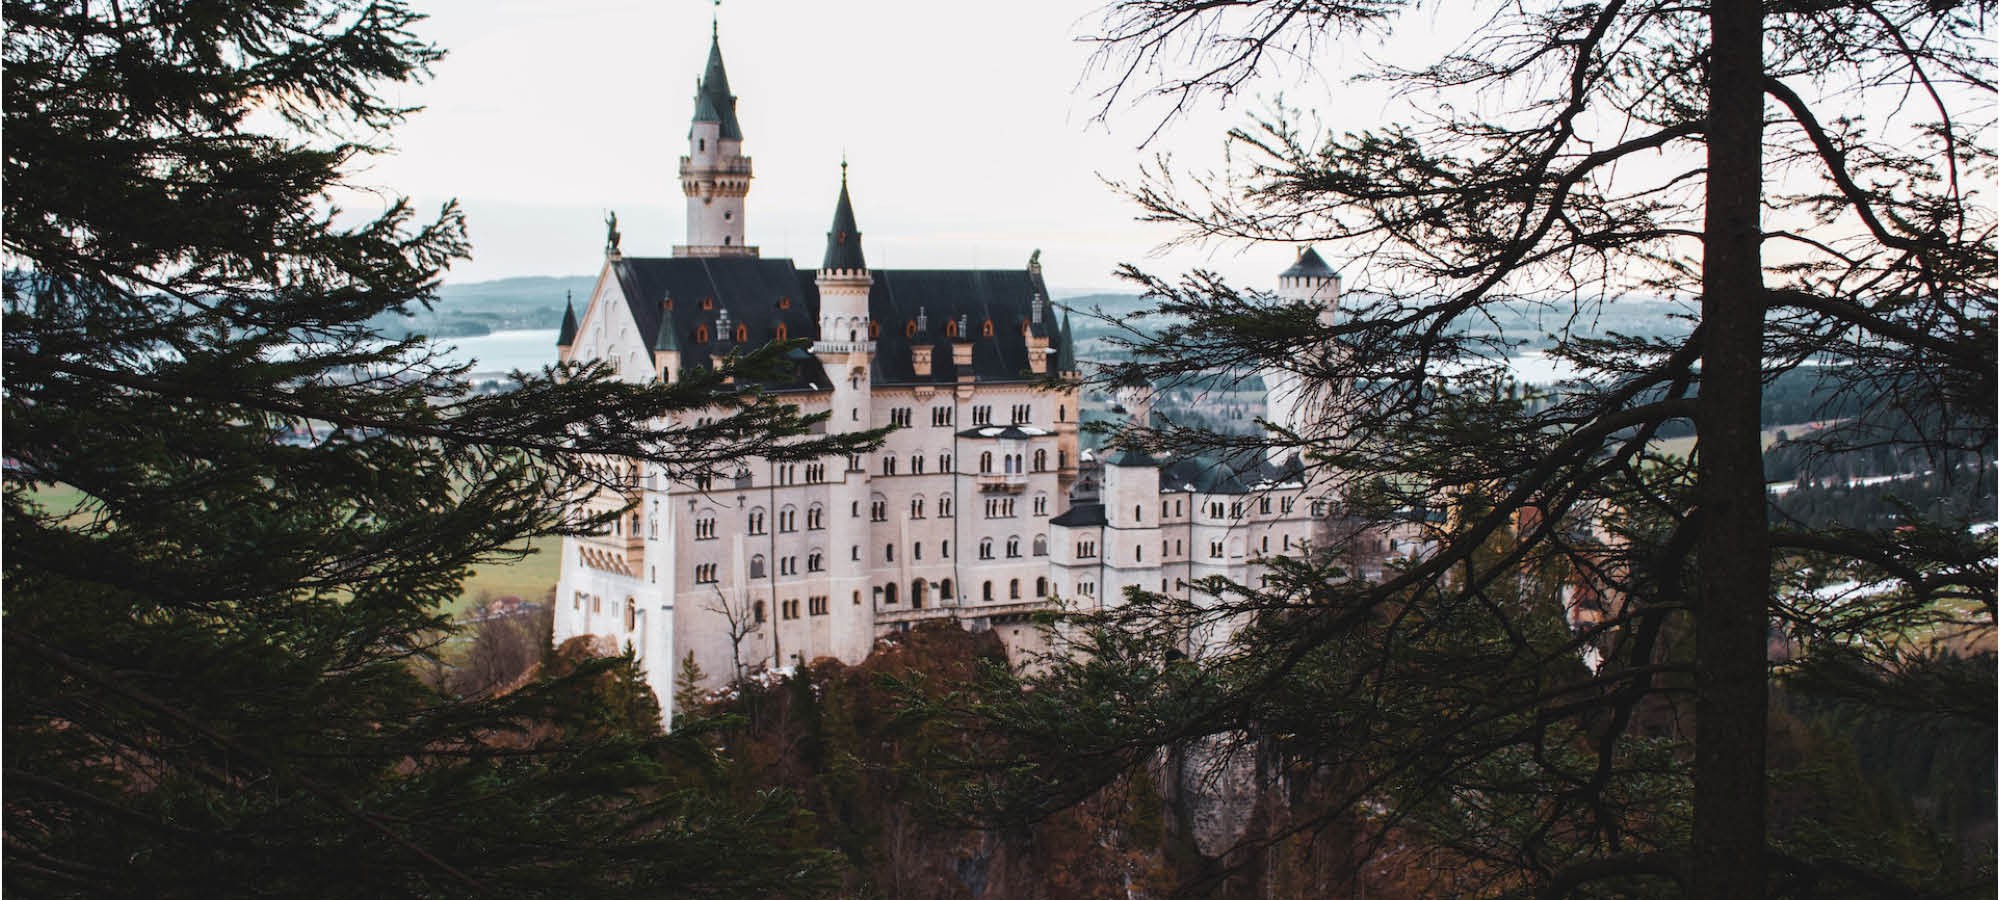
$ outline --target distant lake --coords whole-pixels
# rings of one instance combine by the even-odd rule
[[[517,369],[534,371],[557,362],[557,329],[500,330],[484,336],[439,339],[436,343],[446,349],[446,357],[455,362],[470,362],[479,373],[507,372]],[[1529,350],[1508,358],[1520,382],[1536,385],[1551,385],[1561,380],[1575,376],[1576,370],[1567,363],[1551,358],[1541,350]]]
[[[479,373],[508,372],[515,370],[537,371],[557,361],[557,329],[498,330],[484,336],[437,339],[436,345],[445,350],[446,357],[452,361],[472,363],[474,371]]]

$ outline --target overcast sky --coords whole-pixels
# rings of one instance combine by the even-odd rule
[[[1135,222],[1136,207],[1105,186],[1102,178],[1128,179],[1156,153],[1172,153],[1183,166],[1212,166],[1221,159],[1222,134],[1281,91],[1293,103],[1354,103],[1322,77],[1293,75],[1224,110],[1208,104],[1140,148],[1157,121],[1157,111],[1124,111],[1105,124],[1091,122],[1103,80],[1084,71],[1092,48],[1077,39],[1098,24],[1097,0],[1019,0],[1003,3],[728,0],[720,9],[721,42],[755,176],[746,214],[749,238],[766,255],[817,265],[836,196],[843,152],[869,262],[883,268],[1020,266],[1039,247],[1052,288],[1070,291],[1115,285],[1114,266],[1132,260],[1166,273],[1203,265],[1248,283],[1268,284],[1292,259],[1288,246],[1218,247],[1148,258],[1173,232]],[[449,280],[459,282],[514,276],[594,274],[601,263],[605,210],[617,210],[628,255],[665,255],[684,238],[684,208],[676,171],[709,41],[711,4],[700,0],[436,0],[421,33],[449,52],[429,81],[398,96],[427,108],[394,133],[395,155],[371,160],[359,180],[430,206],[455,196],[467,210],[475,258],[454,268]]]

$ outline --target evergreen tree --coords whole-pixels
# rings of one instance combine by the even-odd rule
[[[1950,852],[1909,867],[1799,829],[1766,831],[1766,737],[1771,645],[1791,644],[1778,675],[1840,660],[1840,683],[1907,681],[1937,657],[1907,650],[1951,627],[1993,633],[1993,545],[1954,521],[1904,521],[1880,530],[1770,527],[1759,447],[1761,384],[1805,367],[1867,406],[1814,439],[1823,451],[1894,443],[1942,459],[1992,456],[1995,401],[1994,213],[1974,188],[1991,182],[1992,60],[1979,43],[1991,2],[1612,2],[1597,4],[1459,4],[1458,13],[1485,21],[1466,45],[1419,66],[1376,70],[1422,99],[1406,121],[1361,134],[1313,134],[1306,113],[1284,108],[1229,135],[1240,170],[1194,184],[1159,170],[1130,187],[1151,218],[1185,226],[1189,238],[1311,241],[1349,261],[1352,296],[1339,313],[1239,289],[1203,272],[1173,282],[1128,270],[1158,302],[1162,332],[1132,339],[1133,362],[1100,373],[1105,383],[1211,378],[1229,370],[1283,373],[1306,385],[1314,422],[1270,429],[1264,446],[1300,452],[1357,521],[1386,526],[1433,503],[1453,509],[1431,553],[1375,583],[1351,577],[1325,558],[1283,564],[1268,587],[1211,584],[1193,606],[1142,595],[1085,622],[1087,655],[975,710],[1021,739],[991,767],[996,804],[1030,816],[1152,759],[1153,749],[1228,736],[1267,748],[1280,772],[1342,772],[1351,787],[1340,804],[1287,833],[1311,836],[1335,821],[1364,821],[1379,834],[1421,820],[1479,888],[1559,895],[1674,890],[1704,898],[1764,896],[1769,883],[1899,897],[1926,887],[1980,885]],[[1269,59],[1310,57],[1325,41],[1402,26],[1414,3],[1115,2],[1101,36],[1120,92],[1145,90],[1175,107],[1242,88]],[[1498,387],[1504,342],[1474,336],[1505,301],[1534,300],[1579,327],[1622,292],[1698,297],[1687,338],[1633,339],[1562,327],[1550,353],[1577,366],[1585,381],[1519,402]],[[1550,566],[1570,572],[1569,593],[1603,605],[1587,626],[1552,629],[1549,605],[1506,602],[1495,587]],[[1241,622],[1237,641],[1190,664],[1182,625],[1200,619]],[[1983,702],[1974,687],[1926,709],[1991,734],[1991,664]],[[1125,436],[1157,453],[1234,443],[1190,428]],[[1815,603],[1799,572],[1882,586],[1839,604]],[[1700,442],[1691,465],[1649,451],[1662,429],[1690,423]],[[1254,862],[1254,841],[1229,862]]]
[[[521,556],[530,537],[604,527],[563,513],[563,500],[628,487],[640,460],[689,477],[746,454],[793,460],[868,449],[876,435],[811,437],[812,418],[762,396],[755,384],[783,375],[785,347],[766,347],[672,385],[625,381],[599,366],[517,373],[513,391],[483,396],[419,340],[381,341],[368,321],[430,302],[445,266],[468,251],[455,205],[426,218],[400,200],[360,218],[332,204],[348,164],[370,153],[409,111],[382,100],[382,88],[420,78],[441,53],[413,33],[420,16],[395,0],[7,1],[5,57],[5,493],[6,888],[23,896],[763,896],[814,891],[826,874],[784,796],[722,797],[698,739],[660,735],[658,713],[627,659],[561,662],[525,688],[497,697],[457,699],[422,684],[409,662],[434,653],[468,566]],[[713,423],[680,427],[662,414],[714,409]]]

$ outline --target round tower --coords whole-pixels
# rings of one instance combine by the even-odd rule
[[[757,256],[757,248],[746,245],[745,203],[752,176],[751,159],[741,153],[743,137],[736,113],[737,98],[731,94],[719,46],[719,38],[714,32],[704,75],[696,86],[695,109],[688,137],[688,154],[680,159],[679,173],[687,209],[687,245],[675,247],[675,256]]]

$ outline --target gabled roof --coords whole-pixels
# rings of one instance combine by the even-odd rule
[[[866,268],[861,242],[861,234],[857,226],[849,195],[845,162],[843,162],[841,186],[831,229],[828,233],[822,269],[857,270]]]
[[[626,257],[609,262],[639,333],[653,336],[654,349],[678,349],[681,367],[712,367],[714,351],[751,349],[774,340],[781,324],[788,338],[812,337],[817,317],[818,297],[816,286],[787,260],[746,257],[702,257],[656,258]],[[791,389],[830,389],[831,384],[818,360],[808,355],[798,362],[794,382],[772,387]],[[740,344],[730,335],[715,334],[725,313],[731,329],[742,324],[747,334]],[[704,329],[710,339],[705,342],[694,339]]]
[[[981,381],[1030,381],[1029,346],[1022,327],[1031,317],[1033,297],[1042,285],[1027,269],[998,270],[875,270],[869,299],[870,317],[879,327],[874,375],[877,384],[954,383],[959,375],[952,353],[953,338],[946,337],[941,323],[966,322],[966,332],[955,339],[972,343],[971,373]],[[917,340],[932,346],[932,373],[926,377],[916,376],[911,360],[911,344]],[[922,309],[929,321],[928,332],[912,337],[907,333]],[[994,328],[990,337],[983,334],[988,321]]]
[[[720,122],[720,138],[741,141],[743,137],[736,114],[736,99],[730,92],[726,72],[719,47],[719,35],[713,35],[704,76],[698,86],[694,122]]]
[[[1022,331],[1040,282],[1025,270],[874,270],[869,300],[870,317],[879,327],[872,377],[876,384],[954,384],[960,374],[951,350],[955,339],[972,345],[971,376],[982,382],[1021,382],[1031,380],[1028,342]],[[750,257],[623,257],[608,261],[639,335],[650,335],[654,349],[677,349],[682,367],[708,367],[724,336],[715,333],[722,314],[746,330],[743,350],[775,339],[782,324],[786,338],[849,340],[847,335],[820,335],[818,329],[820,299],[814,271],[798,269],[793,260]],[[831,387],[816,356],[800,353],[801,373],[793,388]],[[925,377],[915,376],[911,348],[917,341],[933,347],[932,373]],[[957,322],[963,316],[969,335],[948,339],[938,322]],[[912,338],[906,332],[922,309],[930,321],[929,329]],[[696,341],[697,329],[706,326],[708,342]],[[994,325],[991,337],[982,333],[988,320]]]
[[[1319,256],[1314,248],[1307,246],[1300,253],[1297,260],[1292,266],[1281,273],[1280,278],[1322,278],[1336,275],[1335,271]]]

